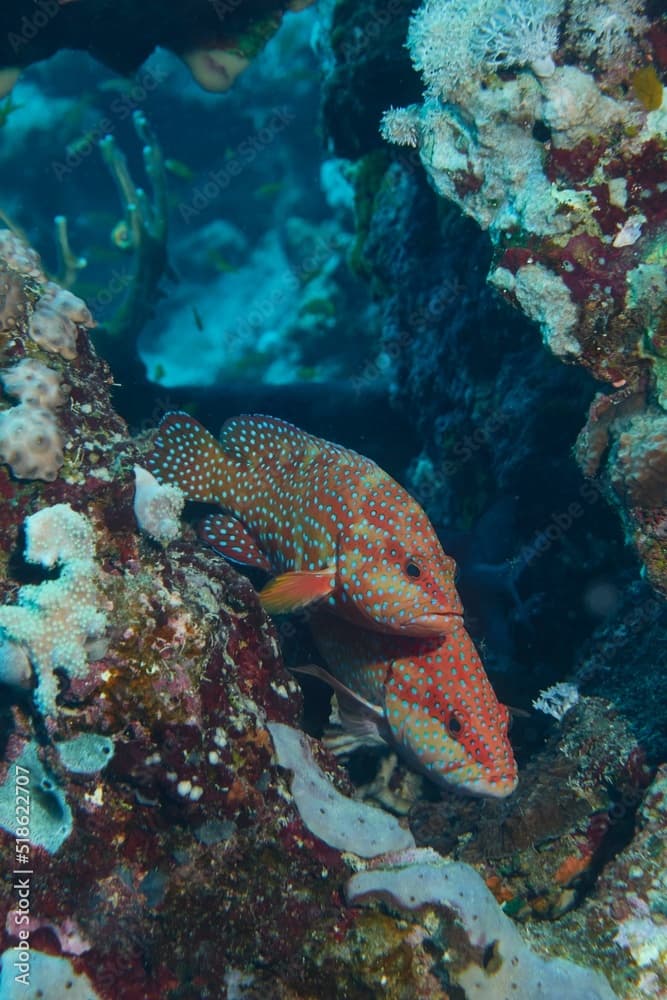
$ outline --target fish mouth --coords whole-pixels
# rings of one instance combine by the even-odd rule
[[[496,774],[488,774],[474,776],[470,774],[471,762],[462,758],[453,766],[434,759],[426,763],[414,747],[409,748],[415,766],[426,774],[435,784],[449,792],[454,792],[466,799],[506,799],[515,791],[519,781],[516,771],[500,771]]]
[[[467,794],[473,797],[480,797],[502,799],[509,797],[516,789],[518,782],[518,777],[515,775],[511,777],[507,775],[502,775],[495,780],[483,779],[481,778],[466,784],[465,790]]]
[[[448,612],[444,613],[430,613],[418,616],[403,624],[401,630],[404,634],[414,636],[426,636],[443,635],[462,622],[462,615]]]

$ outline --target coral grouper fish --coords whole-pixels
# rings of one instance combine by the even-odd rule
[[[224,425],[220,442],[186,413],[169,413],[163,419],[148,466],[159,481],[179,486],[188,499],[218,503],[226,512],[209,517],[202,528],[203,539],[228,558],[278,574],[260,593],[269,613],[283,613],[324,601],[335,613],[370,628],[413,636],[443,634],[463,613],[454,583],[455,563],[444,552],[427,517],[415,500],[395,481],[370,460],[350,450],[311,435],[284,421],[255,414],[233,418]]]
[[[476,795],[506,797],[517,785],[517,768],[508,736],[509,710],[498,702],[473,643],[462,625],[457,626],[444,638],[418,639],[372,632],[354,626],[327,613],[317,612],[311,622],[313,635],[331,673],[311,666],[300,669],[327,681],[337,692],[341,722],[352,738],[339,741],[342,750],[380,739],[394,745],[405,760],[438,784]]]

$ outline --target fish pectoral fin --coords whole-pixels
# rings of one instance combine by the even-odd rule
[[[314,664],[309,664],[298,667],[289,668],[294,672],[313,676],[325,682],[335,691],[339,698],[339,705],[341,699],[345,699],[348,703],[353,704],[378,720],[384,719],[383,709],[355,692],[324,668]]]
[[[341,725],[345,732],[357,737],[361,737],[363,745],[375,745],[386,742],[387,728],[384,711],[381,706],[374,704],[354,691],[325,669],[315,664],[309,664],[298,667],[291,667],[292,672],[313,676],[325,682],[335,691],[338,704],[338,714]]]
[[[325,729],[322,738],[322,743],[333,756],[341,759],[350,757],[356,751],[367,747],[386,746],[385,741],[377,734],[377,730],[369,723],[369,731],[361,732],[354,732],[336,727]]]
[[[260,592],[259,596],[266,611],[271,614],[288,613],[321,600],[329,596],[335,585],[335,573],[327,569],[314,571],[294,571],[281,574],[269,582]]]
[[[253,537],[239,520],[230,515],[221,513],[208,516],[199,526],[198,532],[203,541],[226,558],[243,565],[259,568],[270,572],[272,568],[268,559],[259,547]]]
[[[348,733],[366,737],[366,745],[372,745],[387,742],[388,730],[384,713],[380,706],[374,705],[353,692],[343,693],[337,691],[338,713],[342,728]]]

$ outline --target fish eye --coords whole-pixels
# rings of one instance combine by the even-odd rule
[[[449,733],[454,736],[458,735],[462,729],[462,725],[459,719],[455,715],[451,715],[447,723],[447,728]]]
[[[420,577],[421,573],[420,567],[413,561],[411,560],[406,563],[405,567],[405,571],[408,576],[412,578],[416,578]]]

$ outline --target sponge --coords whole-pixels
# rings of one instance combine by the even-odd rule
[[[8,395],[18,398],[19,402],[52,410],[56,409],[63,405],[66,400],[69,388],[61,383],[60,375],[46,365],[34,358],[25,358],[17,364],[0,373],[0,378]]]
[[[63,447],[64,443],[61,431],[51,410],[22,403],[0,414],[0,461],[8,463],[15,477],[22,479],[41,479],[47,481],[55,480],[64,461]]]
[[[386,898],[404,909],[414,909],[430,904],[447,910],[465,935],[465,944],[457,943],[459,935],[448,934],[448,972],[453,981],[465,991],[465,995],[476,1000],[600,1000],[617,1000],[604,975],[561,958],[547,958],[532,951],[508,916],[502,911],[481,877],[473,868],[463,863],[432,863],[430,851],[428,862],[418,862],[418,852],[408,852],[409,863],[403,867],[379,868],[358,872],[347,882],[346,895],[348,904],[357,906],[370,897]]]
[[[21,980],[20,976],[13,964],[21,955],[13,948],[9,948],[1,955],[2,967],[0,974],[0,999],[5,1000],[42,1000],[60,998],[70,1000],[101,1000],[87,975],[75,972],[69,959],[31,950],[29,962],[25,963],[29,971],[25,980]]]

